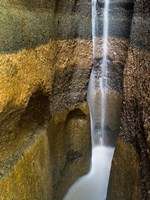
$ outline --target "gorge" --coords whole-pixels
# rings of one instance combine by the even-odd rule
[[[87,93],[93,62],[96,69],[102,64],[103,30],[102,12],[104,7],[104,1],[97,0],[98,39],[96,45],[98,56],[93,60],[91,12],[92,8],[91,0],[7,0],[2,0],[0,4],[0,128],[0,199],[29,200],[62,200],[71,185],[80,177],[89,172],[90,168],[91,149],[90,118],[87,102]],[[150,2],[146,0],[111,0],[109,6],[110,10],[109,17],[109,32],[108,64],[107,85],[108,91],[106,97],[107,101],[106,110],[107,126],[105,123],[106,146],[110,146],[110,142],[114,144],[117,138],[108,187],[107,200],[150,200],[150,135],[149,106],[150,96],[149,83],[150,71],[149,67],[150,59],[150,29]],[[103,125],[96,124],[98,128]],[[99,119],[99,114],[94,119]],[[114,137],[110,138],[111,132]],[[101,97],[98,91],[97,96]],[[97,107],[98,112],[101,107]]]
[[[107,96],[108,90],[107,86],[108,62],[108,48],[109,18],[109,0],[105,0],[104,7],[102,12],[103,24],[103,37],[102,58],[101,65],[97,65],[95,61],[96,59],[100,59],[98,52],[97,44],[100,39],[98,36],[98,17],[97,0],[92,0],[92,28],[93,50],[93,58],[94,62],[89,82],[88,91],[88,96],[87,98],[90,112],[91,124],[92,153],[91,166],[90,172],[86,175],[78,180],[69,190],[69,191],[63,200],[80,200],[78,199],[87,200],[107,200],[107,191],[109,179],[110,169],[114,151],[114,149],[115,141],[112,131],[110,131],[109,136],[106,131],[106,127],[110,128],[107,122],[106,114],[108,115],[106,107],[107,103]],[[120,113],[116,113],[117,116]],[[107,135],[107,141],[105,140]]]

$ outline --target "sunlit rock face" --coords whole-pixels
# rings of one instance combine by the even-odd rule
[[[149,31],[150,23],[150,5],[149,1],[136,1],[134,8],[134,13],[132,25],[132,29],[130,38],[130,47],[128,53],[128,57],[126,65],[124,72],[124,84],[123,107],[121,125],[122,128],[120,136],[123,140],[119,140],[117,145],[111,173],[110,184],[108,195],[108,199],[114,200],[119,199],[125,200],[130,199],[139,199],[146,200],[150,199],[150,153],[150,144],[149,140],[150,136],[149,111],[149,106],[150,95],[149,84],[150,70],[149,66],[150,60],[150,40],[148,35]],[[130,183],[129,173],[130,177],[134,174],[134,183]],[[118,174],[120,177],[118,180]],[[130,190],[130,193],[126,191]],[[129,197],[127,193],[131,195]],[[132,186],[132,193],[131,191]]]

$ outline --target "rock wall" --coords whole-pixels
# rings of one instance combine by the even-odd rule
[[[132,23],[132,29],[131,33],[130,46],[128,52],[128,57],[126,66],[124,72],[124,85],[123,106],[121,124],[122,130],[117,145],[115,155],[113,162],[111,175],[108,195],[108,199],[114,200],[119,199],[125,200],[129,199],[133,199],[146,200],[150,199],[150,144],[149,140],[150,136],[150,123],[149,119],[150,109],[149,111],[150,95],[149,85],[150,81],[150,70],[149,66],[150,60],[150,39],[149,35],[150,31],[150,5],[149,1],[140,1],[136,0],[134,8],[134,15]]]
[[[92,56],[91,23],[91,0],[80,0],[76,1],[58,0],[3,0],[0,4],[0,115],[0,185],[3,190],[0,195],[8,199],[12,198],[20,200],[20,197],[23,193],[24,198],[44,200],[49,199],[60,200],[71,183],[88,169],[88,154],[90,157],[90,141],[88,112],[77,106],[86,100],[87,86],[93,61]],[[138,163],[129,174],[136,174],[136,181],[142,176],[142,199],[148,190],[148,166],[146,148],[145,144],[149,144],[148,127],[148,104],[146,103],[148,98],[148,88],[146,87],[149,72],[147,62],[149,58],[149,42],[148,38],[149,32],[149,6],[148,1],[136,1],[134,9],[134,17],[132,23],[133,7],[133,1],[129,0],[113,0],[111,4],[110,20],[109,57],[111,73],[109,75],[109,81],[110,89],[121,95],[123,84],[123,71],[126,63],[124,87],[125,88],[122,124],[122,132],[121,136],[124,140],[133,144],[138,153],[133,153],[133,147],[131,158],[137,163],[139,162],[144,163],[142,174],[138,173]],[[102,10],[104,6],[103,1],[98,1],[99,15],[100,39],[98,45],[101,52],[102,47]],[[74,112],[67,117],[69,110],[57,117],[56,113],[64,110],[73,105],[77,105],[71,109],[80,111]],[[79,137],[75,138],[69,130],[76,124],[77,128],[75,131]],[[17,190],[13,187],[6,186],[6,182],[10,186],[15,178],[18,186]],[[83,147],[87,146],[86,151],[81,148],[79,140],[82,142],[86,134],[86,139]],[[125,144],[123,147],[124,151],[123,155],[127,155],[129,151]],[[132,22],[131,42],[129,47],[130,30],[131,22]],[[84,165],[82,170],[76,173],[74,171],[82,165]],[[41,160],[41,154],[46,155],[46,159]],[[131,95],[131,85],[133,84],[134,91]],[[28,184],[29,177],[32,177],[32,183]],[[130,121],[135,125],[133,129],[131,129]],[[97,60],[100,62],[102,56],[101,53]],[[142,131],[140,131],[139,122],[142,124]],[[35,162],[27,163],[32,159],[32,155]],[[29,166],[30,171],[26,171],[26,166]],[[24,157],[28,151],[29,158]],[[78,128],[82,130],[80,137]],[[135,183],[134,188],[139,188],[139,182],[137,187]],[[118,142],[118,148],[123,144]],[[111,179],[114,184],[114,175]],[[48,137],[49,139],[49,144],[46,143]],[[45,174],[50,169],[51,173]],[[116,158],[120,157],[116,152]],[[43,177],[43,170],[46,170]],[[124,131],[126,126],[128,131]],[[122,165],[122,155],[120,161]],[[66,188],[61,186],[66,184]],[[112,195],[112,190],[110,185],[110,190]],[[56,190],[61,191],[56,194]],[[126,178],[124,183],[126,187]],[[135,117],[136,123],[133,122]],[[51,158],[54,153],[55,157]],[[144,33],[145,37],[141,37]],[[142,111],[143,115],[138,111]],[[66,132],[66,136],[62,135]],[[46,189],[43,185],[47,185]],[[40,181],[37,181],[37,176]]]
[[[92,42],[84,39],[80,40],[72,35],[72,23],[77,24],[81,14],[77,17],[76,13],[71,10],[75,2],[67,3],[67,8],[63,11],[58,12],[59,8],[64,8],[66,2],[62,3],[53,1],[27,1],[9,0],[0,2],[0,24],[1,28],[0,33],[0,150],[0,185],[1,189],[0,194],[0,199],[40,199],[38,200],[62,199],[62,197],[70,185],[77,178],[89,169],[90,143],[90,133],[88,108],[85,106],[78,106],[85,101],[87,87],[90,70],[92,63]],[[72,105],[79,105],[61,114],[56,116],[59,126],[53,124],[49,129],[52,117],[57,112],[68,109]],[[78,140],[84,141],[85,138],[85,144],[80,148],[75,145]],[[64,145],[63,157],[61,161],[59,153]],[[76,110],[72,114],[68,120],[67,116],[70,110]],[[74,170],[82,164],[82,169],[75,173]],[[63,38],[59,37],[58,27],[63,36]],[[61,127],[62,132],[57,133],[58,127]],[[71,126],[76,130],[70,132]],[[51,151],[55,156],[52,160]],[[56,195],[56,189],[61,191]],[[77,162],[75,169],[72,167]],[[66,132],[66,138],[62,137]],[[64,181],[66,186],[62,188]],[[62,24],[60,25],[59,19]]]
[[[42,199],[49,200],[53,198],[51,198],[52,192],[52,175],[50,172],[50,166],[49,149],[48,138],[46,134],[46,129],[42,129],[37,131],[35,135],[29,137],[27,142],[24,141],[22,145],[19,149],[15,148],[18,143],[13,144],[15,151],[13,153],[9,147],[5,146],[5,150],[2,150],[1,154],[3,153],[5,155],[1,155],[0,178],[0,187],[1,189],[0,194],[0,198],[7,200],[13,199],[18,200],[20,199],[25,200]],[[6,154],[7,157],[9,153],[9,159],[4,157]],[[13,143],[10,140],[9,143]]]
[[[86,104],[82,104],[80,107],[78,106],[73,107],[60,113],[55,114],[51,119],[49,125],[48,131],[49,139],[50,152],[51,168],[53,176],[53,199],[62,200],[63,195],[65,195],[69,187],[72,183],[76,181],[77,177],[79,177],[89,171],[90,165],[89,159],[91,155],[91,141],[89,113]]]

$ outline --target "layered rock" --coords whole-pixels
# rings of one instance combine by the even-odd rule
[[[90,164],[89,160],[91,143],[90,134],[90,125],[87,104],[72,107],[60,113],[54,115],[49,122],[49,128],[45,125],[40,127],[36,127],[36,122],[42,123],[37,112],[35,114],[32,108],[28,114],[29,108],[39,105],[33,101],[28,104],[27,112],[22,117],[23,122],[20,124],[22,129],[18,128],[20,132],[15,131],[16,137],[14,141],[7,141],[7,146],[3,142],[4,148],[1,147],[2,151],[0,156],[1,160],[0,177],[0,186],[1,188],[0,197],[6,199],[42,199],[49,200],[54,199],[61,200],[68,188],[76,179],[78,177],[86,173],[89,169]]]
[[[27,199],[31,200],[36,199],[43,199],[48,200],[52,199],[51,194],[52,196],[52,175],[50,172],[50,166],[49,149],[48,138],[46,134],[46,129],[38,130],[34,136],[30,136],[27,141],[24,142],[19,150],[15,149],[14,155],[9,147],[5,146],[5,150],[2,151],[6,156],[6,151],[10,151],[9,154],[9,160],[5,158],[4,163],[1,162],[0,171],[1,169],[0,186],[1,189],[0,194],[0,198],[8,200],[13,199],[21,199],[25,200]],[[16,142],[14,145],[14,149],[17,144]]]
[[[0,23],[1,27],[0,34],[0,121],[0,146],[1,150],[0,157],[0,186],[2,190],[1,194],[8,199],[13,198],[20,199],[61,199],[71,183],[79,176],[86,172],[88,168],[90,152],[90,144],[89,121],[87,108],[80,106],[74,107],[55,116],[55,114],[73,105],[78,105],[86,100],[87,87],[92,63],[91,16],[91,0],[69,1],[64,0],[62,1],[45,0],[41,1],[9,0],[5,0],[0,3]],[[111,181],[116,184],[115,193],[119,181],[114,179],[116,169],[118,170],[119,166],[126,166],[128,161],[121,158],[131,152],[134,165],[130,172],[131,176],[135,175],[138,186],[134,185],[135,191],[140,187],[138,169],[139,158],[144,163],[142,175],[143,179],[142,191],[143,199],[148,190],[148,163],[145,158],[147,158],[145,137],[149,145],[148,126],[148,104],[146,103],[148,98],[147,83],[142,77],[143,76],[148,80],[148,66],[146,61],[149,57],[148,40],[147,41],[149,19],[147,10],[141,10],[147,7],[143,5],[145,1],[137,1],[136,5],[131,38],[131,43],[128,55],[128,60],[125,72],[125,91],[124,99],[125,103],[122,120],[123,128],[122,137],[131,142],[135,146],[138,151],[138,156],[134,151],[132,147],[118,142],[118,150],[122,144],[124,150],[122,155],[119,154],[120,150],[116,151],[116,166],[113,171]],[[123,69],[126,62],[128,49],[133,6],[133,1],[123,0],[111,2],[111,17],[109,57],[111,73],[109,75],[109,89],[117,92],[117,96],[121,94],[122,88]],[[102,14],[103,2],[99,1],[99,26],[102,31]],[[144,128],[137,135],[137,125],[139,128],[139,121]],[[102,45],[101,31],[100,32],[99,48],[101,53]],[[18,189],[12,187],[14,178],[18,186]],[[134,117],[137,119],[134,129],[129,123],[134,124]],[[100,62],[102,56],[100,52],[97,62]],[[135,84],[132,95],[131,84]],[[143,32],[146,37],[139,37]],[[136,49],[141,46],[146,50]],[[139,110],[142,110],[143,115],[139,114]],[[122,183],[126,183],[126,179],[124,178]],[[29,183],[31,176],[33,182]],[[46,142],[49,137],[49,144]],[[30,170],[25,170],[27,166]],[[119,184],[121,189],[123,184]],[[112,190],[110,185],[110,190],[113,195]],[[70,131],[76,127],[73,132]],[[136,193],[135,197],[140,193]],[[137,139],[137,136],[142,139]]]
[[[0,70],[1,68],[1,82],[0,86],[1,102],[1,114],[0,116],[1,124],[0,128],[1,132],[1,137],[0,144],[1,148],[0,159],[1,164],[0,173],[2,193],[0,195],[18,199],[24,194],[23,198],[36,199],[54,199],[53,192],[60,187],[59,198],[60,200],[69,186],[76,178],[84,173],[88,170],[90,153],[90,128],[89,115],[87,111],[78,120],[78,112],[73,114],[73,119],[75,124],[74,128],[78,129],[79,124],[79,130],[71,133],[64,128],[60,134],[66,133],[66,140],[62,137],[58,138],[58,143],[53,142],[53,152],[57,157],[51,160],[48,148],[52,148],[48,143],[46,147],[46,155],[43,162],[43,169],[36,174],[37,167],[40,171],[39,155],[37,155],[37,160],[34,167],[28,165],[27,160],[22,159],[27,150],[32,160],[32,155],[37,148],[42,152],[42,144],[38,142],[39,138],[47,138],[50,133],[50,144],[55,138],[55,126],[51,127],[54,132],[47,131],[47,126],[52,115],[57,112],[65,109],[70,105],[82,103],[85,99],[86,91],[90,68],[86,69],[85,67],[89,61],[85,58],[83,46],[86,42],[77,40],[71,41],[52,41],[47,45],[42,46],[35,49],[25,50],[16,53],[5,55],[1,55]],[[58,160],[57,149],[61,148],[61,144],[65,145],[69,152],[63,151],[63,164],[58,163],[55,169],[51,170],[51,165]],[[79,150],[75,147],[72,151],[72,143],[69,143],[69,139],[76,143],[75,139],[68,134],[79,136],[78,140],[82,141],[85,139],[84,149]],[[76,174],[71,167],[74,163],[71,159],[74,154],[80,155],[75,161],[78,167],[82,165],[82,169]],[[82,66],[79,59],[71,59],[72,51],[69,55],[67,52],[72,50],[75,44],[77,45],[73,52],[82,56]],[[13,187],[11,187],[12,181],[8,174],[12,172],[11,176],[15,177],[19,192]],[[68,111],[66,111],[63,118],[57,116],[61,123],[64,122],[64,127],[66,123],[70,123],[66,120]],[[65,179],[66,185],[63,190],[59,185],[60,179],[59,174],[61,173],[61,180]],[[64,45],[63,51],[58,54],[58,58],[55,57],[57,52],[56,45],[59,50]],[[42,170],[48,171],[52,171],[47,176],[42,174]],[[44,128],[43,136],[39,135],[39,130]],[[31,178],[32,174],[30,171],[25,172],[27,166],[33,173],[33,179]],[[36,177],[39,177],[39,181],[36,184]],[[46,183],[47,189],[42,188]],[[90,43],[88,43],[89,47],[86,51],[90,50]],[[32,179],[29,184],[27,178]],[[55,180],[58,175],[58,184]],[[55,178],[52,174],[56,171]],[[5,185],[9,179],[8,186]],[[14,175],[14,170],[18,171]],[[74,110],[79,108],[78,105]],[[23,164],[25,166],[20,169]],[[88,111],[88,108],[83,109]],[[78,49],[83,50],[79,52]],[[35,146],[36,142],[38,147]],[[68,51],[64,51],[68,48]],[[30,195],[27,193],[33,193]]]
[[[149,91],[150,72],[149,68],[150,56],[149,47],[150,42],[149,38],[150,16],[149,17],[150,9],[150,5],[148,1],[136,1],[135,3],[130,45],[127,62],[124,73],[124,88],[123,107],[121,123],[122,129],[120,136],[121,138],[118,142],[116,149],[115,156],[113,162],[108,195],[108,199],[120,199],[124,200],[131,199],[139,199],[146,200],[150,199],[150,175],[149,136],[150,134],[149,113],[150,89]],[[128,175],[130,173],[130,177],[134,176],[132,184]],[[117,180],[116,175],[117,177],[119,173],[120,178]],[[133,168],[136,164],[137,169]],[[127,193],[130,186],[130,190],[127,195]],[[128,154],[130,150],[132,153]],[[132,160],[130,156],[131,156],[132,154]]]
[[[61,199],[68,188],[77,178],[89,169],[90,143],[89,116],[87,107],[83,109],[78,106],[64,112],[56,117],[59,123],[63,123],[61,135],[54,138],[57,133],[58,127],[54,125],[50,128],[53,132],[47,130],[48,124],[51,124],[50,119],[57,112],[67,109],[70,105],[80,104],[85,101],[88,80],[92,63],[92,41],[75,39],[71,32],[72,28],[71,23],[75,20],[75,25],[79,21],[80,15],[76,18],[76,15],[71,16],[73,3],[67,8],[68,12],[60,13],[56,16],[58,2],[50,1],[4,1],[0,3],[1,16],[0,19],[1,30],[0,39],[0,102],[0,130],[1,134],[0,141],[0,185],[2,189],[0,193],[0,198],[11,199],[57,199]],[[62,40],[58,40],[57,36],[59,21],[61,19],[63,24],[62,29],[65,36]],[[60,161],[59,155],[62,145],[65,147],[62,160]],[[75,173],[73,168],[76,162],[75,169],[82,165],[82,169]],[[85,144],[79,148],[77,143],[80,139],[82,143],[85,139]],[[71,110],[75,110],[74,114],[67,115]],[[52,150],[55,156],[51,160]],[[64,20],[69,20],[65,27]],[[66,138],[61,137],[66,133]],[[65,181],[67,187],[63,187]],[[59,190],[58,195],[55,189]],[[73,128],[72,132],[69,130]]]
[[[71,107],[71,108],[60,113],[55,114],[51,119],[49,125],[48,131],[49,139],[50,152],[51,168],[53,176],[53,199],[61,200],[67,191],[69,187],[72,183],[76,181],[77,177],[79,177],[89,171],[90,165],[89,159],[91,155],[91,145],[90,126],[89,115],[87,107],[88,105],[84,104],[80,106]]]
[[[107,199],[120,200],[118,199],[126,200],[128,199],[133,200],[138,199],[136,200],[141,200],[141,185],[140,168],[140,163],[139,156],[132,145],[128,144],[121,140],[118,140],[116,146],[115,154],[114,157],[112,165],[110,178],[108,192]]]

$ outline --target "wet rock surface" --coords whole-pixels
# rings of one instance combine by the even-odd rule
[[[119,92],[115,91],[111,91],[109,89],[106,93],[106,114],[104,124],[104,130],[103,143],[107,146],[112,146],[114,147],[119,133],[120,131],[120,122],[121,112],[122,96]],[[93,90],[90,102],[93,106],[92,108],[91,106],[91,113],[93,117],[93,128],[94,130],[92,131],[94,135],[93,134],[93,138],[95,142],[95,144],[100,142],[99,141],[98,138],[100,133],[101,127],[101,123],[100,123],[102,119],[101,112],[101,91],[98,89],[94,90],[96,91]]]
[[[106,83],[104,80],[104,86],[107,87],[108,90],[112,91],[116,91],[120,93],[122,93],[123,89],[123,77],[124,67],[126,63],[128,49],[129,43],[130,42],[126,39],[118,39],[110,37],[109,38],[109,49],[107,59],[107,68],[108,68],[106,76],[107,76]],[[95,81],[96,87],[99,87],[99,78],[101,78],[101,74],[102,54],[102,45],[103,41],[102,38],[96,38],[96,45],[98,50],[97,51],[95,60],[93,62],[94,69],[93,67],[95,78],[96,79]]]
[[[109,35],[115,37],[120,38],[129,38],[130,36],[130,29],[133,13],[133,7],[134,5],[133,0],[125,1],[127,0],[121,0],[123,1],[117,0],[113,0],[115,1],[110,1],[109,10]],[[98,31],[99,29],[98,35],[102,35],[103,33],[103,14],[104,2],[103,0],[99,0],[97,4],[98,14]]]

